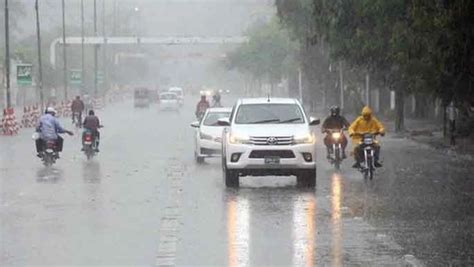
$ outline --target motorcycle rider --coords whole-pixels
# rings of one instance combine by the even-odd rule
[[[330,130],[341,130],[350,126],[349,122],[348,122],[344,116],[340,114],[340,108],[337,106],[332,106],[330,109],[330,115],[324,121],[322,127],[322,133],[327,133],[324,139],[324,143],[327,148],[327,158],[330,159],[330,154],[334,140],[332,139]],[[342,158],[346,158],[345,150],[348,142],[347,139],[343,133],[341,133],[342,157]]]
[[[208,101],[207,100],[205,95],[201,95],[201,98],[196,107],[196,109],[195,114],[198,119],[200,116],[200,115],[204,114],[207,109],[210,108],[210,105]]]
[[[354,149],[354,156],[356,163],[352,166],[355,168],[361,168],[360,164],[363,159],[363,151],[360,145],[362,138],[361,134],[368,133],[376,134],[385,135],[385,129],[381,122],[375,118],[371,109],[366,105],[362,110],[361,115],[350,125],[349,130],[349,134],[352,138]],[[382,167],[382,165],[379,161],[380,149],[380,145],[375,141],[374,146],[375,153],[374,164],[375,167]]]
[[[72,123],[73,123],[77,120],[80,124],[82,121],[82,113],[84,112],[85,106],[84,102],[80,99],[80,96],[76,96],[76,99],[74,99],[71,105],[72,117]],[[77,119],[76,117],[77,115]]]
[[[84,130],[82,138],[83,141],[86,131],[91,131],[95,142],[95,151],[99,153],[99,150],[100,132],[97,130],[101,127],[99,119],[95,114],[94,110],[89,110],[88,116],[84,119],[83,126]]]
[[[221,100],[221,96],[219,91],[215,91],[217,92],[213,95],[213,107],[222,107]]]
[[[64,140],[59,134],[62,133],[66,133],[72,136],[73,132],[67,130],[62,127],[59,122],[55,117],[56,112],[53,107],[48,107],[45,112],[45,114],[41,116],[37,124],[36,131],[41,135],[36,141],[36,148],[38,157],[43,157],[44,149],[46,142],[53,140],[55,141],[56,155],[58,152],[62,152]],[[55,156],[59,158],[59,154]]]

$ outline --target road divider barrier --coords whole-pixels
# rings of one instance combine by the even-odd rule
[[[27,106],[23,108],[23,112],[21,122],[21,127],[24,128],[31,128],[36,126],[38,120],[41,115],[41,113],[40,109],[37,104],[32,106]]]
[[[16,120],[15,114],[13,108],[8,108],[3,110],[3,115],[1,123],[2,134],[5,135],[14,135],[18,134],[19,128],[19,126]]]

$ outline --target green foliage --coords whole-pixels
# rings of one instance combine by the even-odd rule
[[[396,90],[402,90],[409,93],[418,92],[437,95],[448,101],[453,98],[473,97],[472,86],[473,79],[474,45],[474,2],[465,0],[454,1],[450,0],[439,1],[373,0],[312,0],[312,5],[307,5],[308,0],[275,0],[279,16],[295,37],[303,43],[308,37],[329,41],[331,60],[343,60],[355,67],[369,70],[379,78],[387,82],[389,86]],[[311,15],[311,20],[306,19]]]
[[[235,50],[228,54],[225,63],[228,69],[235,69],[241,72],[249,75],[256,79],[266,80],[271,83],[279,82],[281,78],[290,68],[294,67],[294,61],[292,55],[294,55],[295,45],[290,39],[286,30],[283,30],[275,19],[268,22],[253,25],[248,32],[249,42],[240,46]]]

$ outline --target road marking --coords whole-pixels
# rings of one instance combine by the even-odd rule
[[[170,192],[168,203],[165,209],[164,214],[160,221],[158,253],[156,259],[156,266],[175,266],[176,254],[177,245],[179,241],[179,230],[180,222],[182,218],[181,213],[181,197],[183,189],[183,185],[182,178],[185,177],[186,167],[178,158],[172,158],[167,169],[167,173],[166,177],[170,178]],[[179,134],[177,142],[180,144],[184,143],[179,140],[183,138],[182,134]],[[179,152],[182,150],[180,146],[177,150]]]

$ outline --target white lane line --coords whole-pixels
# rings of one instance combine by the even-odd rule
[[[165,210],[164,214],[160,221],[159,238],[160,239],[158,247],[158,251],[156,259],[156,266],[175,266],[176,252],[177,246],[179,239],[179,228],[181,219],[181,200],[180,200],[182,188],[182,178],[185,174],[185,166],[176,161],[171,163],[168,169],[168,174],[167,176],[171,178],[170,185],[171,191],[168,202],[169,203]]]

